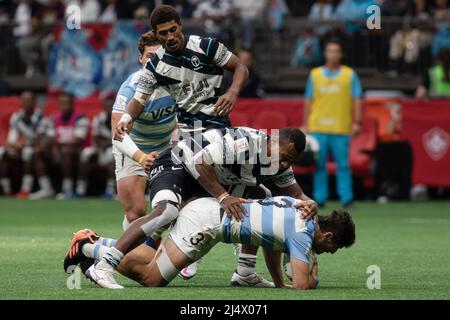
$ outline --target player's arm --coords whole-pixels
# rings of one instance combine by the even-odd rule
[[[228,50],[226,46],[215,39],[210,39],[208,45],[207,55],[211,62],[213,64],[233,73],[233,79],[231,84],[226,93],[220,97],[214,106],[216,114],[219,116],[225,116],[232,110],[237,100],[239,94],[248,79],[249,73],[248,69],[238,57]]]
[[[279,188],[283,195],[290,196],[297,199],[302,200],[295,204],[295,207],[302,208],[302,218],[308,219],[317,214],[318,206],[316,202],[310,198],[305,194],[300,186],[297,182],[293,173],[292,168],[289,169],[279,174],[274,176],[272,179],[276,186]]]
[[[214,106],[217,115],[222,116],[227,115],[231,111],[235,104],[237,100],[239,94],[248,79],[249,73],[248,69],[236,55],[232,54],[230,58],[227,63],[223,67],[224,69],[233,73],[233,79],[231,84],[227,91],[224,95],[220,96],[218,100]]]
[[[284,283],[283,274],[281,268],[281,252],[275,251],[270,249],[266,247],[263,247],[263,249],[266,265],[271,275],[273,281],[276,287],[282,288],[285,287],[289,287]]]
[[[128,128],[129,124],[133,122],[142,112],[145,106],[148,102],[155,89],[158,85],[155,77],[153,73],[150,69],[151,60],[149,60],[146,66],[141,70],[139,75],[138,84],[135,92],[133,98],[128,101],[125,111],[121,117],[117,124],[114,128],[114,139],[119,140],[123,139],[123,135],[128,132]]]
[[[124,134],[121,139],[116,139],[116,134],[115,130],[118,126],[120,120],[128,109],[127,108],[133,100],[135,93],[131,88],[122,86],[119,91],[116,97],[112,110],[111,123],[111,127],[113,139],[113,145],[122,153],[137,162],[144,167],[146,171],[149,171],[154,161],[158,154],[157,152],[153,152],[146,154],[138,148],[134,141],[130,138],[128,134]],[[130,122],[127,127],[132,125]]]
[[[218,200],[221,206],[227,214],[232,215],[237,220],[242,220],[241,213],[248,215],[241,203],[241,199],[230,195],[221,184],[213,166],[216,164],[218,165],[223,164],[223,146],[222,142],[217,142],[211,143],[194,155],[187,143],[184,140],[172,150],[172,156],[174,156],[178,163],[182,163],[186,169],[198,182],[205,190]]]
[[[291,257],[290,261],[292,270],[292,288],[302,290],[310,289],[314,289],[318,286],[317,263],[317,259],[315,262],[311,272],[309,272],[309,265],[307,262],[293,258]]]
[[[216,174],[213,166],[207,163],[208,160],[204,156],[202,162],[195,164],[195,168],[198,175],[197,180],[202,187],[218,200],[220,204],[227,214],[232,215],[237,221],[242,220],[241,212],[246,215],[249,215],[243,206],[242,207],[241,199],[236,197],[231,196],[224,188],[221,184]]]

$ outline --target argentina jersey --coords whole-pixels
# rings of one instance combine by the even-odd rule
[[[214,38],[205,38],[193,35],[185,37],[185,45],[180,55],[171,54],[162,47],[157,50],[155,57],[148,60],[146,66],[141,71],[139,82],[136,91],[146,94],[151,94],[157,87],[164,86],[177,103],[179,108],[177,116],[180,129],[190,130],[196,121],[201,121],[201,128],[205,129],[231,126],[228,117],[217,117],[214,113],[214,105],[221,94],[220,89],[223,76],[223,67],[233,55],[224,45]]]
[[[134,121],[130,136],[140,150],[147,153],[153,151],[160,151],[169,147],[172,133],[176,125],[176,104],[169,94],[162,88],[157,88],[153,93],[149,101],[148,101],[139,117]],[[124,112],[128,103],[134,96],[138,82],[140,72],[138,71],[129,76],[127,80],[122,84],[117,95],[113,108],[113,112]]]
[[[312,245],[316,223],[311,219],[306,221],[300,217],[298,209],[293,206],[298,200],[294,198],[285,196],[278,196],[259,200],[255,200],[251,203],[245,203],[243,204],[249,215],[243,217],[243,221],[237,221],[228,216],[224,217],[222,224],[222,230],[223,242],[249,244],[256,246],[261,246],[270,248],[275,251],[284,252],[296,259],[309,263],[313,255]]]

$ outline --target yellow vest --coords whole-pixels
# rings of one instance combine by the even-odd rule
[[[352,97],[351,86],[353,70],[346,66],[341,66],[337,75],[330,79],[325,76],[322,67],[314,68],[311,72],[311,79],[313,83],[313,93],[311,107],[308,120],[308,129],[312,132],[336,134],[351,134],[352,112],[352,105],[353,99]]]

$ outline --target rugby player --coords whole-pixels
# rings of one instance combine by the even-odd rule
[[[277,253],[277,259],[265,260],[276,287],[303,289],[315,289],[319,283],[317,258],[314,256],[324,253],[335,253],[338,249],[351,246],[355,240],[355,226],[350,215],[344,211],[334,210],[328,215],[306,220],[302,218],[298,208],[294,204],[300,200],[294,198],[281,196],[260,200],[246,201],[242,204],[249,214],[240,221],[226,214],[217,200],[213,198],[201,198],[190,202],[180,211],[180,215],[157,251],[147,245],[141,245],[129,253],[121,260],[117,270],[124,275],[148,287],[157,287],[166,286],[178,273],[182,268],[204,256],[219,242],[248,244],[269,248]],[[105,251],[104,240],[98,241],[98,236],[86,229],[76,233],[85,240],[81,248],[88,258],[98,258],[98,252]],[[287,253],[292,270],[292,285],[285,285],[281,269],[281,252]],[[98,281],[88,268],[85,275],[97,282]],[[113,288],[124,288],[118,284]]]
[[[222,128],[231,126],[228,114],[235,104],[239,93],[248,77],[248,68],[220,42],[213,38],[204,38],[194,35],[188,36],[183,34],[181,19],[175,8],[167,5],[159,5],[153,11],[150,18],[151,30],[162,44],[161,48],[157,50],[155,57],[148,60],[141,72],[134,96],[129,101],[125,112],[118,123],[114,137],[130,150],[127,154],[131,157],[133,152],[137,154],[138,149],[126,139],[122,141],[124,132],[128,132],[129,124],[139,117],[147,102],[157,88],[164,87],[174,99],[178,105],[177,118],[180,131],[204,130],[211,128]],[[221,86],[224,69],[233,73],[233,80],[226,93],[221,94]],[[161,199],[165,201],[170,201],[170,199]]]
[[[115,161],[115,171],[117,183],[117,189],[120,202],[125,214],[123,222],[123,229],[126,230],[131,222],[145,215],[147,210],[147,202],[145,196],[148,178],[145,168],[150,168],[157,153],[169,147],[171,142],[171,135],[176,126],[176,120],[175,116],[176,108],[175,102],[163,88],[158,87],[145,104],[145,108],[134,122],[131,130],[124,141],[113,140],[113,153]],[[136,71],[121,85],[113,106],[111,121],[111,127],[113,131],[125,111],[126,106],[136,93],[140,71]],[[139,54],[139,62],[144,66],[148,59],[152,58],[161,46],[160,42],[149,32],[142,34],[138,42]]]
[[[240,197],[247,197],[251,190],[245,186],[254,188],[265,181],[272,180],[282,193],[300,199],[299,205],[303,207],[302,213],[307,216],[315,215],[317,208],[316,203],[306,196],[296,181],[290,164],[299,158],[305,147],[305,136],[299,129],[287,128],[280,130],[279,137],[267,135],[263,132],[249,128],[208,129],[204,134],[194,133],[191,138],[179,142],[175,149],[162,152],[155,162],[150,175],[150,196],[153,209],[152,213],[135,221],[119,239],[114,247],[104,255],[101,261],[92,267],[91,273],[98,281],[99,285],[109,288],[117,285],[113,276],[114,270],[124,255],[139,245],[157,230],[173,221],[177,216],[183,199],[187,200],[192,196],[214,196],[228,215],[233,215],[236,220],[241,220],[241,213],[246,211],[240,202]],[[239,256],[238,267],[232,278],[232,284],[270,287],[274,284],[257,276],[252,267],[256,264],[256,248],[248,248],[248,252],[243,250]],[[199,164],[192,159],[204,159]],[[183,159],[179,159],[181,153],[185,154]],[[225,157],[231,161],[224,161]],[[263,157],[267,158],[264,164]],[[180,160],[175,162],[172,158]]]

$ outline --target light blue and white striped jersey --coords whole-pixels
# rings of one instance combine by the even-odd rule
[[[133,123],[133,127],[130,133],[130,137],[136,144],[139,149],[147,153],[153,151],[160,151],[169,147],[172,133],[176,125],[176,115],[177,107],[175,102],[172,98],[162,87],[158,87],[153,93],[149,101],[140,115]],[[138,83],[140,71],[137,71],[129,76],[127,80],[122,84],[117,95],[113,108],[113,112],[124,112],[128,103],[134,96]]]
[[[312,219],[306,220],[302,219],[299,210],[292,206],[299,200],[294,198],[285,196],[278,196],[243,204],[249,214],[241,221],[237,221],[227,216],[224,217],[222,223],[222,232],[223,242],[249,244],[271,248],[275,251],[284,252],[288,254],[293,258],[303,261],[307,263],[311,263],[314,256],[312,245],[316,224]]]

